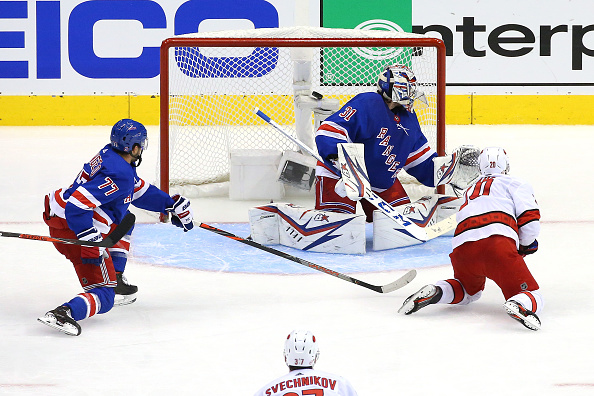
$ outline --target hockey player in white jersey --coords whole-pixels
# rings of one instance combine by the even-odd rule
[[[313,367],[316,363],[319,355],[319,350],[316,338],[310,331],[302,330],[294,330],[288,336],[285,342],[284,352],[285,362],[289,368],[289,373],[269,383],[256,392],[254,396],[290,396],[313,395],[336,396],[357,396],[356,392],[348,381],[342,377],[314,369]]]
[[[410,203],[410,199],[396,176],[402,168],[424,185],[431,187],[448,183],[459,188],[464,188],[478,177],[479,173],[476,164],[479,149],[463,146],[456,150],[454,155],[439,158],[437,153],[429,144],[421,129],[414,109],[415,103],[426,102],[424,94],[418,90],[416,77],[410,69],[403,65],[389,65],[384,68],[378,77],[377,92],[360,93],[347,102],[341,109],[327,118],[318,128],[315,139],[318,151],[324,162],[318,162],[316,170],[316,209],[348,213],[356,213],[356,202],[347,196],[342,179],[337,175],[334,162],[338,157],[338,143],[362,143],[364,147],[364,160],[368,173],[371,188],[383,199],[393,207]],[[374,207],[363,199],[361,203],[368,222],[372,221]],[[464,166],[466,157],[471,157],[469,166]]]
[[[523,257],[537,251],[538,247],[537,239],[540,229],[540,212],[531,186],[515,177],[508,175],[509,167],[508,157],[503,149],[498,147],[491,147],[483,150],[479,157],[479,161],[482,177],[472,186],[467,189],[464,195],[464,201],[457,215],[457,227],[452,241],[453,251],[450,256],[454,272],[454,278],[427,285],[406,299],[398,312],[409,315],[430,304],[451,304],[464,305],[479,299],[485,286],[486,277],[493,280],[501,289],[506,300],[503,306],[508,315],[533,331],[540,329],[541,323],[538,315],[543,307],[543,298],[539,290],[539,286],[527,267]]]

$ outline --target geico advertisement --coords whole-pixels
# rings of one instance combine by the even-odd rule
[[[310,21],[320,21],[321,9],[328,13],[337,6],[345,16],[345,26],[334,20],[332,27],[353,27],[412,31],[442,38],[447,46],[447,71],[448,93],[566,93],[594,93],[592,74],[594,60],[594,0],[534,0],[512,1],[458,0],[454,2],[435,0],[395,0],[383,14],[360,12],[365,2],[356,1],[354,7],[345,7],[342,1],[332,0],[317,2],[313,0],[223,0],[151,1],[147,0],[41,1],[0,1],[0,95],[96,94],[159,94],[159,47],[162,40],[173,35],[204,31],[294,26],[300,8],[307,1]],[[412,26],[398,26],[394,15],[412,14]]]

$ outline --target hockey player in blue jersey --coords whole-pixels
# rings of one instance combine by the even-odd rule
[[[137,175],[136,168],[142,161],[142,153],[147,148],[148,140],[146,128],[139,122],[129,119],[122,119],[114,125],[111,132],[111,142],[104,147],[84,166],[70,187],[56,190],[45,197],[45,211],[43,216],[52,237],[75,238],[86,241],[101,241],[126,215],[130,204],[149,211],[172,214],[172,223],[186,231],[192,229],[193,212],[189,200],[178,195],[170,196],[155,186],[147,183]],[[75,336],[81,334],[80,320],[110,311],[113,306],[133,303],[136,299],[137,287],[129,284],[123,275],[130,246],[130,231],[114,246],[108,249],[75,245],[55,244],[56,249],[73,263],[83,291],[69,301],[46,313],[39,321],[64,333]]]
[[[416,77],[408,67],[401,65],[391,65],[384,68],[377,81],[377,92],[360,93],[347,102],[341,109],[327,118],[317,130],[315,140],[319,154],[326,162],[317,164],[316,173],[316,209],[348,213],[356,213],[356,202],[347,197],[343,181],[335,172],[334,162],[338,156],[337,143],[362,143],[364,147],[364,159],[372,189],[392,207],[410,203],[410,199],[397,177],[398,172],[403,169],[423,184],[430,187],[450,182],[457,164],[454,156],[444,161],[430,145],[422,132],[413,107],[415,100],[424,99],[424,95],[418,91]],[[373,206],[364,199],[361,203],[369,223],[373,220]],[[478,176],[478,167],[475,166],[474,175],[470,179]],[[474,154],[478,157],[478,149],[473,149]]]

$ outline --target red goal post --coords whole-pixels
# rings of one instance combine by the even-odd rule
[[[297,27],[288,28],[200,33],[169,38],[163,41],[161,47],[159,186],[165,192],[187,184],[201,185],[228,182],[229,152],[232,148],[295,150],[291,143],[279,136],[273,136],[275,132],[251,115],[254,106],[263,109],[279,124],[291,127],[299,139],[298,113],[296,97],[299,93],[315,91],[338,101],[340,106],[359,92],[375,90],[374,85],[381,68],[387,64],[404,63],[413,69],[419,82],[419,88],[427,94],[429,110],[416,110],[423,131],[440,156],[446,151],[445,124],[445,46],[442,40],[409,33]],[[313,132],[313,119],[310,109],[305,128]],[[427,67],[427,71],[421,70],[417,64]],[[293,60],[285,62],[284,57]]]

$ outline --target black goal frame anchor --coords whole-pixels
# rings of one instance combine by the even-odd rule
[[[382,286],[373,285],[319,265],[306,260],[275,249],[258,243],[252,240],[243,238],[226,231],[201,222],[198,227],[212,232],[267,252],[297,263],[338,278],[374,291],[380,293],[388,293],[400,289],[412,281],[416,276],[416,270],[412,269],[395,281]]]

